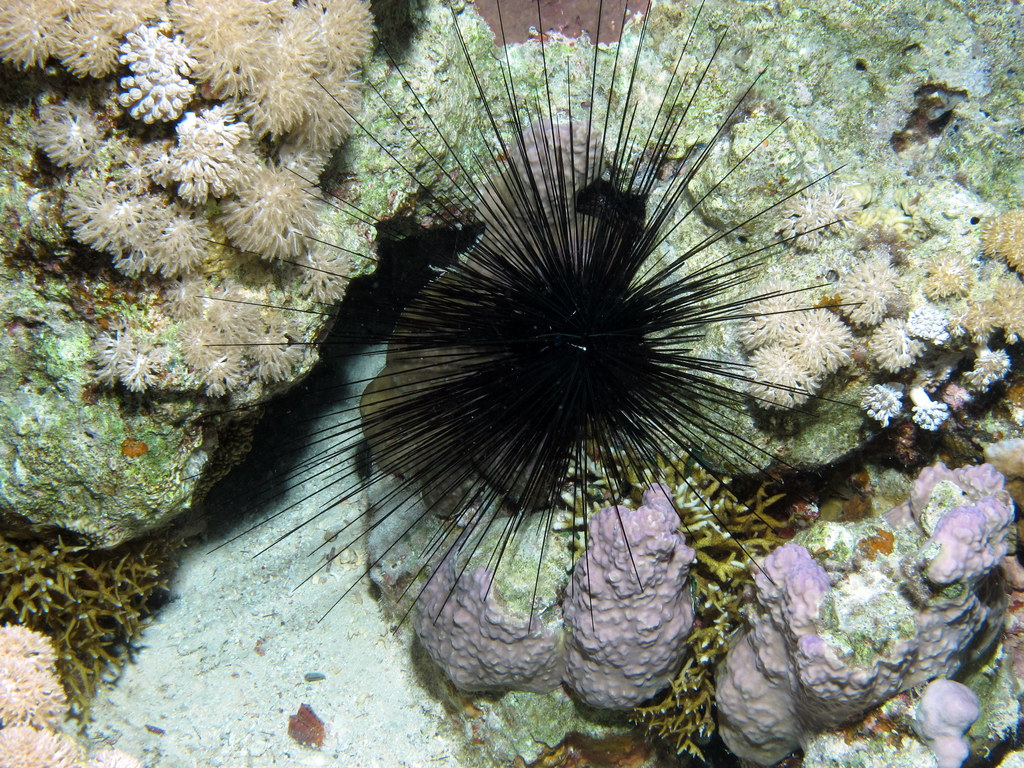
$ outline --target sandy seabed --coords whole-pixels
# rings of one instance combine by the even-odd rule
[[[268,766],[336,766],[376,768],[459,767],[457,734],[438,702],[430,698],[416,682],[408,624],[393,633],[365,579],[335,607],[330,607],[366,564],[360,547],[332,562],[331,568],[302,583],[324,560],[324,550],[310,555],[348,515],[359,518],[362,500],[339,505],[292,536],[254,557],[284,532],[322,509],[323,497],[301,501],[317,486],[330,480],[282,481],[273,493],[270,509],[285,509],[278,519],[220,548],[216,548],[266,514],[266,507],[244,516],[232,507],[248,508],[260,470],[282,460],[299,461],[302,457],[272,457],[250,462],[212,494],[205,513],[210,532],[185,550],[172,580],[170,600],[146,628],[136,654],[114,686],[102,688],[94,704],[88,734],[92,742],[106,742],[141,758],[148,768],[264,768]],[[288,736],[288,720],[304,702],[327,724],[327,736],[320,749],[301,745]],[[337,407],[331,407],[290,429],[314,435],[321,426],[337,424]],[[325,447],[299,437],[307,456]],[[217,519],[233,515],[238,521],[218,524]],[[310,672],[325,676],[321,680],[305,681]]]

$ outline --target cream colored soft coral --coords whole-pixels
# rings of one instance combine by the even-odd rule
[[[789,408],[806,403],[809,399],[820,387],[823,375],[812,371],[800,357],[798,351],[793,345],[771,344],[753,351],[749,359],[751,381],[748,385],[748,392],[764,407]]]
[[[1002,259],[1013,268],[1019,272],[1024,272],[1024,209],[1009,211],[987,222],[982,233],[982,247],[985,254],[991,257],[997,257]]]
[[[747,304],[749,316],[740,323],[737,330],[738,338],[745,348],[750,350],[769,344],[782,342],[791,334],[794,315],[802,306],[797,294],[788,283],[770,281],[761,286],[758,294],[763,297]]]
[[[826,233],[834,233],[847,227],[854,216],[860,209],[860,204],[839,187],[832,187],[823,189],[816,188],[805,192],[787,201],[781,208],[782,219],[775,230],[801,250],[813,250],[819,245]]]
[[[59,732],[22,725],[0,728],[0,768],[79,768],[83,754],[81,747],[73,740]]]
[[[78,101],[69,100],[40,106],[38,122],[32,127],[32,139],[54,163],[61,166],[82,167],[92,161],[98,149],[102,132],[89,105]]]
[[[253,88],[256,69],[266,42],[286,16],[291,4],[285,0],[172,0],[170,7],[171,21],[183,32],[186,45],[197,60],[196,75],[208,83],[215,98],[236,96]]]
[[[889,372],[897,372],[911,365],[925,349],[925,345],[908,333],[905,321],[889,317],[873,332],[868,341],[868,348],[878,366]]]
[[[268,259],[289,259],[300,255],[306,247],[306,236],[314,233],[319,202],[310,189],[310,183],[289,166],[265,163],[252,173],[244,187],[238,190],[236,199],[226,201],[221,208],[223,212],[219,220],[231,240],[238,248],[262,255]]]
[[[840,279],[838,287],[843,303],[843,312],[857,326],[872,326],[880,323],[899,294],[898,282],[899,276],[887,257],[876,256],[861,261]]]
[[[798,312],[793,315],[792,343],[796,352],[797,359],[804,364],[812,375],[825,375],[833,373],[850,362],[854,344],[853,334],[845,323],[831,311],[824,309],[813,309]]]
[[[184,33],[185,41],[198,62],[195,74],[208,83],[215,97],[234,97],[257,136],[270,134],[278,138],[297,130],[310,142],[306,145],[321,151],[338,142],[349,128],[348,106],[355,103],[351,82],[360,59],[368,47],[373,26],[367,3],[362,0],[319,0],[294,3],[277,0],[173,0],[170,9],[172,21]]]
[[[65,67],[76,76],[104,77],[117,69],[119,47],[125,34],[146,20],[156,17],[162,10],[164,0],[76,0],[69,4],[70,8],[66,21],[57,28],[54,35],[53,52]]]
[[[305,296],[317,302],[328,304],[336,302],[342,298],[347,287],[350,264],[347,254],[340,250],[329,252],[326,245],[311,240],[310,247],[299,263],[303,271],[302,291]]]
[[[939,299],[954,296],[963,296],[969,292],[974,282],[974,273],[970,260],[958,252],[943,252],[934,257],[926,266],[927,278],[924,284],[925,294],[932,299]]]
[[[71,6],[70,0],[5,0],[0,6],[0,58],[22,68],[41,65],[54,53],[55,34],[65,21],[65,15]]]
[[[0,722],[6,727],[21,724],[43,727],[51,725],[60,720],[67,712],[67,702],[65,693],[55,672],[53,651],[44,647],[50,643],[45,636],[17,627],[5,627],[0,628]]]
[[[30,660],[42,669],[52,668],[56,662],[56,654],[48,637],[29,628],[17,625],[2,625],[0,629],[0,656],[14,656]]]

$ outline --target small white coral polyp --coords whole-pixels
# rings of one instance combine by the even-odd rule
[[[899,275],[886,257],[873,257],[860,262],[843,277],[837,286],[842,298],[844,314],[857,326],[873,326],[881,322],[885,317],[890,305],[899,295],[898,283]]]
[[[1010,266],[1019,272],[1024,272],[1024,210],[1011,210],[991,220],[985,225],[982,235],[982,248],[986,255],[1003,259]]]
[[[812,372],[800,357],[797,349],[793,346],[778,344],[771,344],[757,349],[751,354],[749,362],[751,369],[749,376],[753,380],[748,386],[748,391],[762,406],[769,407],[789,408],[805,403],[819,388],[823,374]]]
[[[1011,368],[1011,361],[1005,350],[991,350],[986,347],[978,352],[972,370],[964,374],[964,380],[967,386],[974,390],[986,390],[994,383],[1004,378]]]
[[[950,412],[949,406],[945,403],[932,401],[928,395],[922,387],[916,387],[910,391],[909,395],[913,404],[912,413],[912,419],[917,425],[926,430],[935,431],[946,421]]]
[[[899,415],[902,409],[902,401],[903,393],[899,390],[887,385],[874,385],[865,389],[861,398],[861,406],[871,418],[877,421],[884,427],[888,426],[892,418]]]
[[[908,367],[919,357],[924,350],[925,346],[922,342],[911,337],[907,331],[905,321],[889,317],[872,334],[868,342],[868,348],[878,365],[886,371],[896,372]]]
[[[158,198],[146,195],[135,195],[113,184],[91,183],[87,181],[71,190],[67,198],[65,218],[74,229],[75,238],[81,242],[117,257],[125,257],[133,251],[144,247],[152,241],[152,226],[159,210],[166,204]]]
[[[114,385],[119,381],[132,392],[142,392],[159,382],[165,372],[164,365],[168,356],[166,350],[138,337],[132,333],[124,331],[102,332],[93,345],[99,367],[97,371],[97,379],[103,384]]]
[[[941,344],[949,340],[948,319],[946,315],[934,305],[924,304],[911,311],[906,323],[906,330],[913,337],[935,344]]]
[[[178,183],[177,193],[188,202],[197,205],[203,204],[209,195],[221,197],[234,192],[243,185],[257,160],[247,145],[251,128],[245,123],[237,120],[234,112],[226,104],[203,109],[200,113],[187,112],[176,126],[177,142],[170,152],[168,165],[170,179]]]
[[[802,250],[813,250],[819,245],[826,234],[847,228],[850,221],[861,206],[841,189],[833,187],[806,192],[788,201],[782,208],[782,220],[776,229],[784,238],[793,239],[793,245]]]
[[[80,167],[87,164],[93,157],[99,146],[103,133],[88,104],[69,100],[45,105],[39,107],[39,119],[32,129],[32,138],[53,163],[61,166]]]
[[[318,199],[311,194],[308,183],[297,173],[284,166],[263,164],[250,176],[246,185],[237,192],[237,198],[223,203],[223,212],[219,220],[233,243],[240,249],[258,253],[268,259],[282,259],[293,258],[303,253],[307,236],[315,230]],[[268,200],[274,201],[274,205],[267,205]]]

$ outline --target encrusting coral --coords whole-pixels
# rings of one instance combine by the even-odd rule
[[[119,750],[101,749],[91,760],[87,760],[84,748],[73,739],[57,730],[68,711],[64,691],[56,674],[54,648],[47,636],[19,625],[0,625],[0,768],[143,768],[138,760]]]

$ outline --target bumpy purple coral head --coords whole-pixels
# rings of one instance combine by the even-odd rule
[[[781,609],[785,614],[788,622],[797,634],[814,633],[814,626],[821,600],[830,587],[829,575],[811,556],[806,548],[797,544],[789,543],[778,548],[765,559],[761,570],[755,571],[755,583],[766,601],[783,602]]]
[[[924,552],[924,565],[927,577],[938,584],[975,580],[991,570],[1007,554],[1009,529],[1013,519],[1013,506],[1009,494],[1004,488],[1004,477],[990,465],[984,464],[951,470],[940,462],[923,470],[913,484],[909,500],[887,514],[893,523],[909,524],[914,521],[931,537]]]
[[[979,699],[971,689],[957,682],[941,678],[933,681],[925,689],[919,703],[915,727],[922,739],[932,748],[939,768],[959,768],[970,754],[970,747],[965,735],[980,715]]]
[[[554,630],[534,616],[518,614],[508,610],[492,583],[494,576],[489,569],[482,567],[459,573],[454,556],[449,556],[428,581],[416,606],[414,627],[427,652],[457,686],[468,691],[512,689],[539,692],[550,690],[558,685],[563,673],[564,662],[560,643]]]
[[[935,464],[922,470],[912,486],[909,501],[911,513],[916,520],[920,521],[928,508],[937,486],[941,483],[946,482],[960,489],[969,500],[973,501],[982,497],[995,495],[1004,490],[1005,479],[993,466],[986,464],[949,469],[941,461]]]
[[[689,566],[696,554],[679,530],[680,520],[663,486],[653,485],[644,495],[644,504],[636,511],[622,505],[601,510],[591,519],[587,552],[576,564],[562,608],[564,627],[536,615],[510,610],[492,583],[493,572],[483,567],[460,569],[453,551],[427,582],[415,608],[414,627],[429,655],[457,686],[465,690],[515,689],[540,692],[552,689],[564,680],[588,705],[609,709],[630,709],[667,686],[677,672],[687,649],[684,642],[693,625],[693,611],[686,582]]]
[[[722,738],[739,757],[770,765],[817,734],[856,719],[888,698],[934,678],[956,675],[965,661],[964,649],[974,646],[980,653],[1001,630],[1005,601],[989,580],[1005,553],[1014,514],[1000,475],[987,465],[951,470],[940,463],[921,472],[908,500],[877,521],[830,525],[827,541],[845,542],[846,551],[857,551],[883,533],[892,536],[893,551],[862,559],[826,557],[820,566],[799,543],[785,544],[763,561],[763,572],[755,572],[755,589],[745,617],[747,625],[731,647],[716,676],[716,701]],[[936,688],[921,714],[922,726],[941,768],[957,768],[969,753],[963,734],[975,715],[970,692],[953,682]],[[798,536],[819,550],[824,539]]]
[[[686,649],[683,642],[693,624],[693,611],[686,583],[688,567],[696,554],[679,530],[679,518],[661,486],[652,486],[644,495],[644,505],[635,511],[622,506],[603,509],[591,519],[588,552],[576,564],[562,613],[567,627],[567,682],[587,703],[601,708],[618,709],[632,708],[668,684],[679,668]]]
[[[954,582],[975,579],[992,570],[1008,552],[1008,532],[1013,519],[1013,509],[1006,499],[993,496],[985,496],[972,505],[956,507],[945,514],[938,522],[931,540],[941,548],[940,554],[931,559],[927,569],[928,579],[939,584],[949,584]]]

